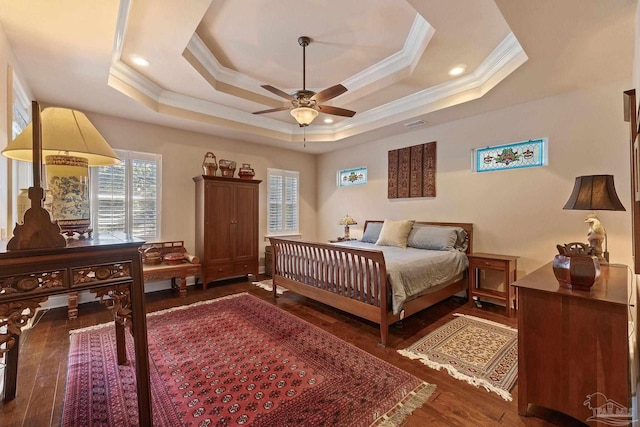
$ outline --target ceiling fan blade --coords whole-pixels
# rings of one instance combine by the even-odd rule
[[[354,111],[342,108],[330,106],[321,105],[319,106],[318,106],[321,112],[323,113],[340,116],[348,117],[352,117],[357,113]]]
[[[316,101],[317,103],[321,103],[334,98],[338,96],[347,91],[347,88],[340,84],[333,86],[323,90],[313,96],[312,99]]]
[[[281,107],[275,108],[254,112],[251,114],[262,114],[275,112],[288,110],[291,107],[287,106],[283,106]]]
[[[270,85],[262,85],[261,87],[273,93],[274,94],[284,98],[288,100],[292,101],[295,99],[291,95],[281,90]]]

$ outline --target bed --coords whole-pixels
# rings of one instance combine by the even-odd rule
[[[382,345],[386,346],[390,325],[468,288],[468,261],[466,255],[471,252],[473,239],[473,224],[467,223],[367,220],[361,240],[327,244],[280,238],[271,238],[273,292],[275,299],[277,287],[281,286],[306,297],[379,324]]]

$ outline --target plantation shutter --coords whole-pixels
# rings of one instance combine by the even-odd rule
[[[299,172],[276,169],[268,169],[268,234],[272,235],[285,234],[299,234]]]
[[[284,183],[284,198],[285,202],[284,223],[284,230],[287,232],[298,232],[298,173],[285,172]]]
[[[132,201],[131,234],[137,237],[152,239],[158,237],[158,206],[157,202],[158,198],[158,165],[156,161],[152,160],[133,159],[132,162],[131,174],[132,178],[131,182],[132,186],[131,192],[132,196]]]
[[[127,160],[122,158],[122,163],[118,165],[98,167],[97,176],[98,174],[97,183],[98,188],[97,201],[97,209],[92,210],[97,213],[97,222],[94,220],[94,226],[100,232],[125,232],[127,220],[126,215],[126,166]]]
[[[117,165],[98,167],[92,178],[92,202],[93,226],[99,232],[123,232],[148,241],[160,239],[160,211],[161,155],[115,150],[122,162]]]
[[[269,170],[269,181],[268,190],[269,194],[268,227],[269,234],[272,234],[280,232],[282,227],[282,216],[283,208],[282,210],[283,188],[283,180],[282,176],[272,174],[272,170]]]

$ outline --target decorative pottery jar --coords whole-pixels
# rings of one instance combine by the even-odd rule
[[[558,251],[561,252],[553,258],[553,271],[561,287],[588,291],[594,284],[600,275],[600,263],[597,257],[593,255],[586,250],[586,245],[576,243],[562,246],[557,244]],[[577,245],[581,246],[578,248],[574,247]]]
[[[47,186],[53,197],[52,216],[61,228],[62,232],[74,232],[83,233],[91,231],[89,191],[89,175],[88,162],[86,158],[62,155],[51,155],[45,157],[47,180]]]
[[[202,165],[204,175],[211,176],[215,176],[218,168],[216,157],[212,152],[206,152]]]
[[[222,159],[219,162],[219,166],[221,173],[222,177],[233,177],[236,169],[236,162],[234,161]]]
[[[255,175],[254,169],[252,168],[251,168],[250,164],[243,163],[241,168],[239,170],[238,175],[240,178],[247,179],[252,179]]]

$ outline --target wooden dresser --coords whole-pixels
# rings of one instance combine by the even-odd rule
[[[193,177],[196,185],[196,253],[201,258],[203,287],[215,280],[258,273],[259,186],[260,180],[205,176]]]
[[[630,272],[627,266],[619,265],[602,266],[601,275],[589,292],[560,287],[550,263],[513,283],[518,293],[518,366],[519,372],[518,395],[518,411],[520,415],[527,415],[529,404],[558,411],[590,425],[612,425],[606,415],[607,411],[619,412],[613,417],[619,420],[624,417],[624,410],[631,411],[632,400],[631,383],[636,384],[630,379],[629,334],[635,332],[629,325],[630,315],[635,309],[631,297]]]

